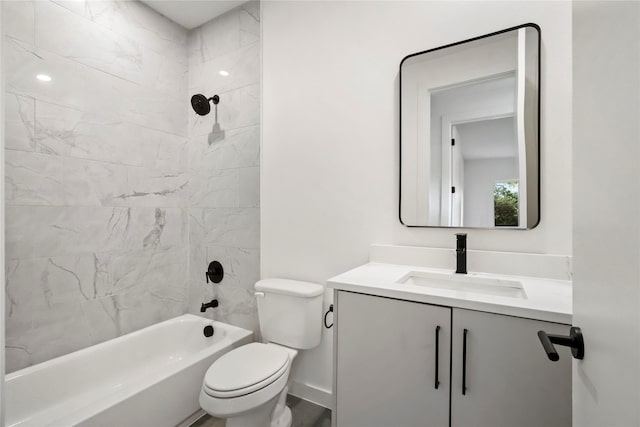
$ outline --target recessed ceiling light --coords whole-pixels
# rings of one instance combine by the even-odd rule
[[[53,79],[48,75],[44,74],[39,74],[35,77],[39,80],[43,82],[49,82]]]
[[[221,76],[225,76],[225,77],[230,75],[230,73],[228,71],[224,70],[220,70],[219,73]]]

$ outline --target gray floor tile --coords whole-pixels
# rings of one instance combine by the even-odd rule
[[[287,399],[287,405],[291,408],[293,419],[292,427],[331,427],[331,411],[328,409],[310,402],[288,394]]]
[[[287,404],[291,409],[293,418],[292,427],[331,427],[331,411],[328,409],[310,402],[288,394],[287,399]],[[225,427],[225,421],[206,415],[195,422],[191,427]]]

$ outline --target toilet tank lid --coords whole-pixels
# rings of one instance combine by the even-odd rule
[[[257,291],[287,295],[304,298],[309,298],[321,295],[324,291],[324,287],[319,284],[302,281],[275,278],[259,280],[255,285],[255,290]]]

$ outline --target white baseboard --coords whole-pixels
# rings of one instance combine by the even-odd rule
[[[289,385],[289,394],[311,402],[329,409],[332,409],[333,403],[333,399],[331,391],[295,381],[292,381]]]

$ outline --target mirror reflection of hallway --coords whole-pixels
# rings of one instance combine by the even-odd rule
[[[451,173],[450,222],[451,226],[477,227],[518,226],[518,198],[510,198],[516,202],[514,208],[516,215],[515,220],[500,219],[496,222],[496,197],[498,197],[498,207],[503,210],[509,208],[509,204],[505,202],[507,193],[518,195],[517,186],[519,173],[518,150],[513,116],[499,118],[480,120],[452,125],[451,164]]]

